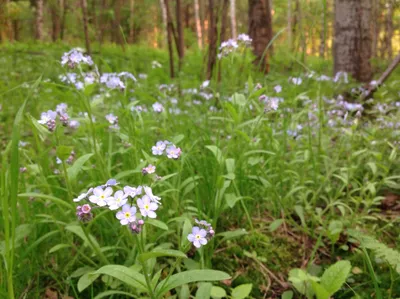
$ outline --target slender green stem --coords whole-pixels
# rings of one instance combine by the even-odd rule
[[[142,262],[144,277],[145,275],[145,280],[148,288],[149,294],[152,299],[156,299],[156,297],[153,290],[150,277],[150,274],[147,267],[147,262],[145,261],[146,262]],[[144,244],[140,244],[142,243],[138,235],[135,235],[136,241],[137,241],[137,245],[141,254],[144,253]],[[142,240],[143,242],[143,237]]]
[[[110,264],[110,263],[106,257],[101,251],[93,242],[90,235],[89,234],[84,224],[82,223],[81,222],[81,226],[84,233],[86,237],[87,238],[90,245],[104,265],[106,265]]]

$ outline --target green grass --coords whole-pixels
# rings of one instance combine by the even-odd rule
[[[109,45],[94,53],[93,58],[101,73],[128,71],[137,76],[145,72],[149,77],[130,83],[124,91],[101,89],[96,85],[80,91],[60,81],[58,76],[70,71],[59,64],[62,53],[71,49],[65,45],[32,45],[18,44],[0,47],[0,104],[0,135],[2,142],[0,251],[2,255],[0,289],[2,297],[39,298],[49,289],[77,298],[93,298],[100,294],[114,298],[126,298],[126,293],[141,298],[135,289],[110,276],[102,275],[80,293],[81,277],[96,278],[87,274],[110,264],[124,265],[142,273],[144,269],[163,278],[185,270],[206,269],[221,270],[231,275],[230,288],[252,282],[252,298],[279,295],[291,287],[287,280],[290,269],[303,267],[317,276],[338,259],[348,259],[356,269],[336,298],[372,298],[373,293],[400,297],[399,276],[394,266],[359,247],[346,231],[351,228],[366,232],[398,250],[398,211],[383,210],[381,203],[388,194],[397,194],[400,185],[398,147],[399,133],[397,129],[400,73],[396,73],[375,95],[375,104],[388,104],[383,113],[375,106],[359,119],[350,111],[345,125],[331,126],[329,112],[336,108],[325,100],[356,87],[357,83],[341,84],[315,80],[304,75],[307,69],[330,76],[330,62],[309,58],[305,68],[282,49],[276,48],[268,77],[258,73],[252,68],[250,55],[229,57],[222,61],[222,82],[212,81],[206,91],[214,96],[207,101],[197,93],[178,92],[178,88],[165,92],[159,90],[158,85],[175,83],[182,90],[200,87],[205,69],[203,53],[189,50],[180,77],[171,82],[168,73],[168,57],[165,52],[141,47],[127,47],[126,53]],[[119,224],[114,211],[95,209],[93,220],[85,225],[76,220],[74,198],[89,188],[103,184],[110,178],[116,178],[122,185],[151,185],[156,195],[162,197],[162,205],[157,212],[158,226],[146,225],[139,243],[127,229]],[[198,252],[192,248],[187,253],[189,258],[175,263],[175,258],[163,257],[140,264],[138,257],[141,251],[156,248],[185,250],[187,235],[195,218],[205,219],[213,225],[217,235]],[[68,114],[82,124],[76,131],[58,125],[54,133],[37,123],[41,112],[56,108],[59,103],[68,103]],[[182,149],[181,159],[173,160],[152,155],[151,148],[159,140],[170,140]],[[277,111],[264,113],[264,107],[258,98],[262,94],[284,98]],[[196,294],[197,284],[188,284],[170,291],[169,295],[184,298]],[[109,131],[105,114],[118,115],[120,131]],[[140,171],[150,163],[156,166],[159,179]],[[162,102],[166,110],[159,114],[154,113],[151,104]],[[137,104],[148,107],[149,112],[133,113],[130,108]],[[297,86],[288,81],[290,77],[302,77],[303,83]],[[72,149],[76,154],[73,165],[65,163]],[[283,91],[277,95],[272,88],[280,83]],[[162,68],[151,68],[154,60],[162,64]],[[291,135],[301,125],[298,138]],[[24,147],[18,145],[19,139],[29,143]],[[229,291],[227,284],[213,282]],[[180,109],[180,114],[170,113],[170,109]],[[26,167],[27,171],[19,174],[19,167]],[[262,84],[261,90],[255,90],[256,83]],[[56,165],[56,156],[64,161]],[[89,118],[78,113],[87,112]]]

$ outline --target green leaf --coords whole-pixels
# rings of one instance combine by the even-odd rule
[[[250,293],[252,289],[252,285],[251,283],[249,284],[243,284],[236,287],[232,290],[232,298],[235,299],[243,299],[247,297]]]
[[[78,287],[78,291],[81,292],[91,285],[100,275],[98,274],[95,275],[91,273],[87,273],[83,275],[82,275],[79,280],[77,285]]]
[[[232,193],[228,193],[226,194],[225,195],[225,200],[227,204],[230,208],[233,208],[235,206],[236,202],[240,200],[240,197],[237,197],[236,194]]]
[[[211,295],[212,284],[210,283],[200,283],[195,296],[195,299],[209,299]]]
[[[95,271],[96,270],[92,267],[86,266],[82,266],[84,267],[79,268],[76,270],[71,274],[70,274],[69,278],[75,278],[80,277],[85,274],[91,272]]]
[[[135,270],[134,269],[119,265],[106,265],[94,272],[93,271],[93,275],[98,275],[103,274],[111,276],[140,291],[146,292],[147,288],[145,278],[142,274]]]
[[[72,166],[68,168],[67,173],[68,171],[68,176],[70,180],[71,181],[75,181],[80,171],[82,170],[83,166],[93,155],[92,153],[81,156],[77,159]]]
[[[293,291],[286,291],[282,294],[281,299],[292,299],[293,297]]]
[[[166,280],[161,281],[158,285],[155,292],[156,293],[156,297],[160,297],[166,293],[170,290],[174,289],[182,285],[194,282],[207,281],[218,281],[228,279],[231,277],[226,273],[221,271],[211,270],[189,270],[191,271],[186,271],[172,275],[166,283],[165,282]]]
[[[269,230],[270,232],[274,232],[276,230],[284,223],[284,219],[277,219],[272,222],[271,222],[269,226]]]
[[[93,245],[100,249],[100,247],[96,239],[91,235],[89,235],[90,237],[90,241],[88,239],[83,231],[82,227],[81,227],[77,225],[69,225],[65,227],[65,229],[73,233],[81,238],[86,244],[90,244],[90,242],[91,241]]]
[[[311,280],[311,284],[317,298],[318,299],[329,299],[330,297],[330,295],[326,289],[321,285],[316,282],[312,281]]]
[[[112,295],[124,295],[120,298],[125,298],[129,297],[133,298],[137,298],[137,295],[134,295],[130,293],[121,291],[112,290],[108,290],[96,295],[97,296],[93,298],[95,299],[108,298],[112,298]]]
[[[187,258],[186,254],[185,254],[182,252],[177,250],[167,249],[154,249],[153,251],[140,254],[138,258],[141,263],[143,263],[147,261],[148,259],[166,256],[170,257],[183,258]]]
[[[53,253],[59,250],[64,248],[68,248],[72,246],[69,244],[59,244],[54,246],[49,250],[49,253]]]
[[[224,238],[220,241],[222,242],[231,239],[240,237],[244,235],[246,235],[249,233],[244,229],[238,229],[238,230],[222,232],[223,233],[219,233],[215,236],[221,236]]]
[[[67,159],[70,155],[73,148],[72,146],[67,146],[61,145],[57,147],[56,152],[57,157],[63,161]]]
[[[189,299],[190,297],[190,293],[189,286],[186,284],[184,284],[181,288],[180,292],[179,293],[179,299]]]
[[[192,225],[190,220],[186,218],[184,220],[182,232],[181,245],[181,249],[189,242],[187,238],[188,234],[190,234],[192,230]]]
[[[232,103],[233,103],[240,106],[244,106],[246,103],[246,98],[243,94],[235,93],[234,95],[233,93],[232,99]]]
[[[217,147],[213,145],[210,145],[205,147],[210,150],[214,155],[218,162],[218,163],[222,165],[223,161],[224,160],[223,155],[220,149]]]
[[[44,126],[38,123],[39,122],[28,113],[27,116],[31,123],[34,128],[36,129],[41,140],[44,141],[45,139],[49,134],[50,133],[48,129]]]
[[[340,289],[345,282],[347,277],[349,274],[351,270],[351,263],[348,261],[339,261],[333,265],[328,268],[324,273],[321,278],[321,284],[327,291],[330,295],[332,295]]]
[[[225,162],[228,174],[230,173],[234,173],[235,171],[235,159],[229,158],[228,160],[227,158]]]
[[[222,298],[227,296],[225,289],[224,289],[221,287],[216,286],[212,286],[211,291],[211,296],[214,298]]]
[[[52,196],[38,193],[30,192],[31,193],[26,193],[18,194],[18,197],[25,198],[39,198],[46,199],[54,203],[64,207],[68,209],[70,209],[74,207],[72,200],[69,202],[59,198]]]
[[[168,226],[163,222],[159,220],[153,219],[148,219],[150,218],[146,219],[145,224],[149,224],[156,227],[161,229],[164,230],[168,231]]]

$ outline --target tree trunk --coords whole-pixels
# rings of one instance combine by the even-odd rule
[[[373,31],[372,38],[372,54],[371,52],[372,57],[377,57],[378,53],[378,48],[380,29],[380,9],[379,0],[372,0],[372,7],[371,16],[373,20],[375,20],[372,24],[372,33]]]
[[[288,50],[291,51],[292,49],[292,35],[293,31],[292,26],[292,0],[288,0],[287,20],[287,30],[288,46]]]
[[[322,58],[324,58],[325,54],[325,47],[327,35],[327,17],[326,19],[327,11],[327,0],[323,0],[323,9],[321,15],[321,22],[320,39],[319,56]]]
[[[36,14],[35,19],[36,35],[36,39],[42,41],[43,39],[43,13],[44,5],[43,1],[45,0],[37,0],[36,3]]]
[[[209,0],[209,4],[208,11],[209,18],[208,27],[209,25],[208,32],[208,39],[209,43],[208,56],[207,71],[207,75],[206,73],[207,81],[211,79],[217,56],[217,31],[218,15],[217,13],[215,18],[214,13],[214,0]]]
[[[52,27],[52,41],[54,42],[58,40],[60,35],[60,2],[59,4],[58,1],[56,3],[52,3],[51,6],[50,11],[51,9]]]
[[[221,19],[220,38],[220,42],[221,42],[226,40],[226,30],[228,26],[227,25],[227,21],[228,14],[227,16],[226,12],[228,9],[229,4],[229,0],[223,0],[223,4],[221,13],[222,13]],[[221,76],[221,66],[222,68],[221,60],[219,60],[219,64],[217,81],[220,82],[221,82],[222,77]]]
[[[91,55],[91,51],[89,35],[88,28],[87,8],[87,1],[85,0],[81,0],[81,7],[82,11],[84,32],[85,38],[86,50],[89,55]]]
[[[165,33],[164,38],[164,44],[168,44],[168,30],[167,17],[166,8],[164,2],[164,0],[160,0],[161,13],[162,13],[163,28]]]
[[[121,8],[123,3],[121,2],[124,0],[118,0],[116,1],[115,2],[114,10],[115,14],[115,17],[113,26],[115,31],[114,32],[117,44],[124,46],[123,45],[123,38],[121,30]]]
[[[184,41],[183,22],[182,17],[183,17],[181,0],[176,0],[176,12],[177,24],[178,44],[179,67],[179,70],[181,70],[184,54]]]
[[[98,38],[100,45],[102,45],[104,41],[104,39],[106,28],[105,12],[107,5],[107,0],[102,0],[101,2],[99,16],[99,29]]]
[[[371,15],[371,0],[335,0],[335,21],[334,58],[334,72],[344,71],[349,73],[357,80],[363,82],[369,82],[372,77],[372,71],[370,62],[372,45],[371,24],[370,13]]]
[[[248,13],[249,27],[249,35],[253,40],[253,50],[256,57],[255,63],[257,64],[264,73],[268,73],[269,69],[267,47],[270,42],[272,38],[272,19],[271,12],[269,4],[269,0],[249,0],[249,9]]]
[[[14,20],[12,21],[13,33],[13,40],[15,41],[19,41],[19,22],[18,20]]]
[[[196,26],[197,40],[198,46],[201,50],[202,46],[202,30],[200,18],[199,11],[199,4],[198,0],[194,0],[194,4],[195,20]]]
[[[233,39],[236,39],[237,37],[237,31],[236,26],[237,28],[236,21],[236,0],[230,0],[230,12],[231,30],[231,35]]]
[[[386,6],[387,7],[387,11],[385,23],[385,33],[386,31],[385,38],[385,50],[388,59],[392,59],[393,55],[392,38],[393,40],[393,17],[394,11],[393,7],[394,5],[393,0],[389,0]]]
[[[68,0],[61,0],[60,6],[62,7],[62,15],[60,23],[60,39],[62,40],[64,39],[65,29],[66,17],[69,6],[68,8]]]
[[[129,1],[130,5],[130,10],[129,27],[129,43],[131,43],[131,45],[134,41],[134,7],[134,0],[131,0]]]

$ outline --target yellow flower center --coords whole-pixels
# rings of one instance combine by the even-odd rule
[[[200,239],[202,237],[200,235],[196,235],[195,237],[196,239]]]
[[[144,207],[147,211],[149,209],[149,205],[145,205]]]
[[[103,195],[101,195],[100,198],[103,199],[106,197]]]
[[[125,215],[126,218],[128,218],[132,215],[131,214],[130,212],[126,212]]]

